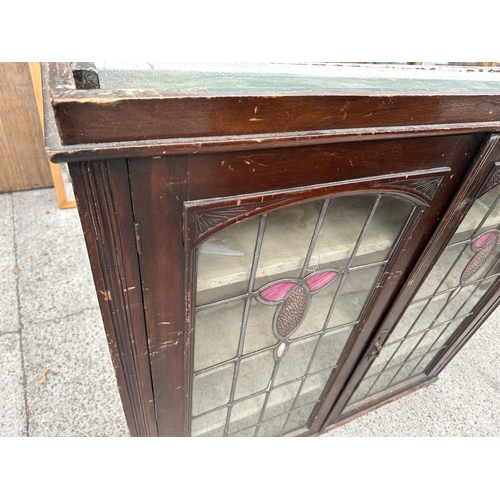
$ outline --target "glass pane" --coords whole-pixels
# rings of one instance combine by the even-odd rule
[[[290,413],[288,420],[284,429],[284,433],[287,433],[297,429],[305,426],[314,408],[315,402],[298,408]]]
[[[454,300],[451,296],[451,294],[442,294],[432,298],[432,299],[427,302],[425,307],[415,321],[408,334],[413,334],[434,326],[435,322],[441,323],[449,319],[446,314],[446,310]]]
[[[255,433],[256,427],[252,427],[233,433],[235,434],[229,434],[230,437],[253,437]]]
[[[383,269],[383,266],[376,266],[365,269],[350,272],[347,276],[339,296],[328,326],[330,328],[353,322],[358,320],[368,299],[371,295],[376,284]]]
[[[396,374],[393,379],[389,384],[389,387],[392,387],[405,380],[414,372],[415,367],[420,363],[421,357],[409,359],[400,369]]]
[[[316,262],[312,259],[312,263],[324,265],[333,263],[337,266],[344,267],[351,255],[376,200],[376,196],[370,195],[353,195],[331,199],[322,228],[316,243],[314,256],[316,257]]]
[[[419,333],[421,334],[414,335],[400,341],[399,346],[394,352],[393,356],[389,360],[384,368],[386,370],[391,367],[402,363],[411,358],[415,355],[415,350],[419,347],[424,335],[423,333]]]
[[[276,344],[278,340],[274,334],[272,329],[274,314],[275,316],[276,309],[260,303],[256,299],[252,299],[245,336],[243,354],[250,353]]]
[[[446,248],[440,258],[431,271],[419,290],[415,298],[415,300],[426,297],[430,297],[439,287],[443,290],[454,288],[458,284],[456,278],[447,278],[454,264],[465,249],[467,245],[456,245]]]
[[[317,401],[320,397],[323,391],[331,373],[331,370],[326,370],[315,375],[309,376],[306,380],[303,386],[299,397],[296,406],[301,406],[307,403],[313,402]]]
[[[318,337],[312,337],[292,343],[287,353],[280,362],[275,383],[278,385],[285,382],[290,381],[303,376],[310,362],[313,351],[318,341]]]
[[[343,328],[327,331],[322,338],[320,342],[320,346],[317,351],[311,366],[310,372],[313,373],[328,368],[333,368],[336,364],[352,332],[354,327]]]
[[[458,329],[463,322],[466,318],[461,317],[461,318],[455,320],[449,323],[449,325],[441,331],[440,335],[430,347],[430,349],[435,349],[444,346],[447,342]]]
[[[240,300],[219,306],[206,309],[198,312],[196,319],[194,370],[198,371],[205,368],[233,358],[237,355],[238,345],[240,336],[243,313],[245,302]]]
[[[287,414],[283,414],[265,421],[261,424],[258,435],[260,437],[272,437],[279,436],[287,419]]]
[[[390,196],[384,196],[381,199],[370,223],[367,228],[352,264],[354,266],[383,261],[387,259],[393,247],[394,243],[402,230],[413,209],[413,204],[406,200]]]
[[[270,212],[267,217],[266,227],[257,271],[257,288],[261,283],[260,278],[273,276],[285,272],[288,278],[298,278],[302,270],[312,236],[316,226],[323,201],[315,201],[286,207]]]
[[[197,295],[196,302],[198,306],[216,301],[221,299],[246,293],[247,291],[257,234],[259,218],[252,218],[233,225],[213,235],[198,247],[197,284]]]
[[[191,436],[208,437],[223,437],[227,413],[227,408],[223,408],[192,420]]]
[[[376,377],[375,383],[374,383],[369,391],[365,397],[370,397],[383,391],[389,387],[389,385],[393,379],[398,373],[400,369],[400,366],[395,366],[384,371]]]
[[[378,356],[373,362],[369,370],[366,375],[366,377],[377,374],[383,370],[388,363],[392,360],[400,346],[401,342],[396,342],[391,344],[387,344],[383,347]]]
[[[410,330],[412,330],[414,325],[422,315],[425,308],[428,302],[424,300],[419,302],[413,303],[409,306],[402,317],[393,330],[387,343],[388,344],[407,336],[410,334]]]
[[[500,246],[496,245],[496,246],[484,262],[470,278],[464,281],[463,278],[464,271],[475,257],[479,257],[479,252],[475,251],[471,248],[474,244],[468,243],[463,249],[455,265],[450,272],[437,291],[442,291],[479,280],[484,277],[492,274],[492,270],[500,257]]]
[[[421,359],[414,372],[413,375],[416,376],[422,373],[429,367],[436,357],[440,354],[441,350],[432,350]]]
[[[234,404],[232,408],[229,427],[229,432],[230,434],[253,425],[258,422],[263,403],[265,398],[265,393],[245,400],[239,403]]]
[[[406,62],[368,63],[298,63],[214,62],[189,63],[185,62],[94,62],[99,78],[99,84],[101,89],[162,89],[181,96],[191,95],[200,88],[209,95],[300,95],[323,92],[327,89],[339,94],[356,88],[368,93],[384,91],[389,95],[400,93],[402,88],[410,94],[476,93],[483,94],[496,89],[499,81],[498,74],[484,62],[464,62],[468,69],[455,62],[423,62],[417,65],[406,66]]]
[[[236,387],[235,398],[239,399],[251,394],[264,390],[268,387],[274,367],[274,360],[272,351],[265,352],[251,356],[242,360],[240,364],[237,383]]]
[[[364,378],[359,385],[353,394],[349,401],[349,405],[352,405],[365,399],[369,390],[370,390],[375,381],[376,377],[370,377],[368,378]]]
[[[497,228],[500,223],[500,206],[498,198],[500,194],[500,186],[497,186],[482,196],[480,199],[476,200],[456,232],[450,243],[451,244],[456,241],[465,241],[474,237],[474,235],[487,230]]]
[[[446,336],[446,332],[453,332],[453,322],[446,322],[427,331],[421,342],[419,346],[419,350],[418,354],[422,354],[422,349],[424,349],[425,353],[429,350],[435,348],[433,347],[438,347],[437,342],[441,339],[445,339],[449,337]],[[459,322],[463,321],[460,318]]]
[[[288,412],[290,410],[301,383],[300,381],[296,382],[293,382],[272,390],[268,401],[266,411],[263,419],[266,420],[277,415]]]
[[[211,409],[216,408],[225,404],[229,401],[231,386],[233,377],[234,367],[234,363],[229,364],[194,376],[193,385],[193,415],[201,414]]]
[[[455,336],[467,317],[471,315],[490,289],[498,282],[500,270],[500,185],[475,201],[454,236],[421,286],[416,296],[391,333],[379,356],[373,363],[349,403],[360,402],[369,397],[424,372]]]

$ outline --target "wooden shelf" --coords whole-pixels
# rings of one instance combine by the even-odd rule
[[[269,281],[288,272],[290,277],[298,277],[308,250],[318,213],[307,204],[286,209],[283,217],[269,220],[264,239],[256,278],[269,277]],[[201,291],[217,288],[248,280],[257,233],[257,221],[247,220],[222,231],[200,246],[197,290]],[[369,213],[374,196],[364,198],[357,196],[352,201],[347,196],[344,203],[337,203],[330,215],[326,217],[310,261],[311,273],[318,266],[330,265],[341,268],[345,266]],[[380,205],[365,236],[356,256],[359,263],[376,262],[385,259],[409,212],[395,214],[390,205]],[[228,255],[205,253],[216,251],[218,246],[221,252],[238,253],[240,255]],[[339,226],[339,220],[345,221]]]

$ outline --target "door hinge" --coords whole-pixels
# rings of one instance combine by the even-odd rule
[[[367,359],[370,360],[374,359],[378,357],[383,347],[381,342],[382,342],[386,335],[388,331],[387,328],[386,330],[382,330],[375,341],[375,342],[372,348],[367,356]]]
[[[138,223],[134,223],[135,236],[136,244],[137,251],[139,255],[142,255],[142,247],[140,231],[140,224]]]
[[[378,357],[382,349],[382,348],[381,344],[377,341],[374,345],[372,349],[369,354],[368,353],[367,359],[370,360],[374,359]]]

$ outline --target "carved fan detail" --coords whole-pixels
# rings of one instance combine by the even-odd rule
[[[416,193],[424,198],[429,201],[432,201],[437,192],[440,185],[442,181],[442,177],[432,177],[434,178],[418,179],[411,179],[391,182],[378,185],[377,187],[381,187],[385,188],[390,187],[399,186]]]

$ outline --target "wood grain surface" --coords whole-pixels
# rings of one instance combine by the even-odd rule
[[[51,186],[52,179],[48,162],[44,149],[43,135],[39,117],[28,63],[0,63],[0,152],[0,192],[5,192]]]

